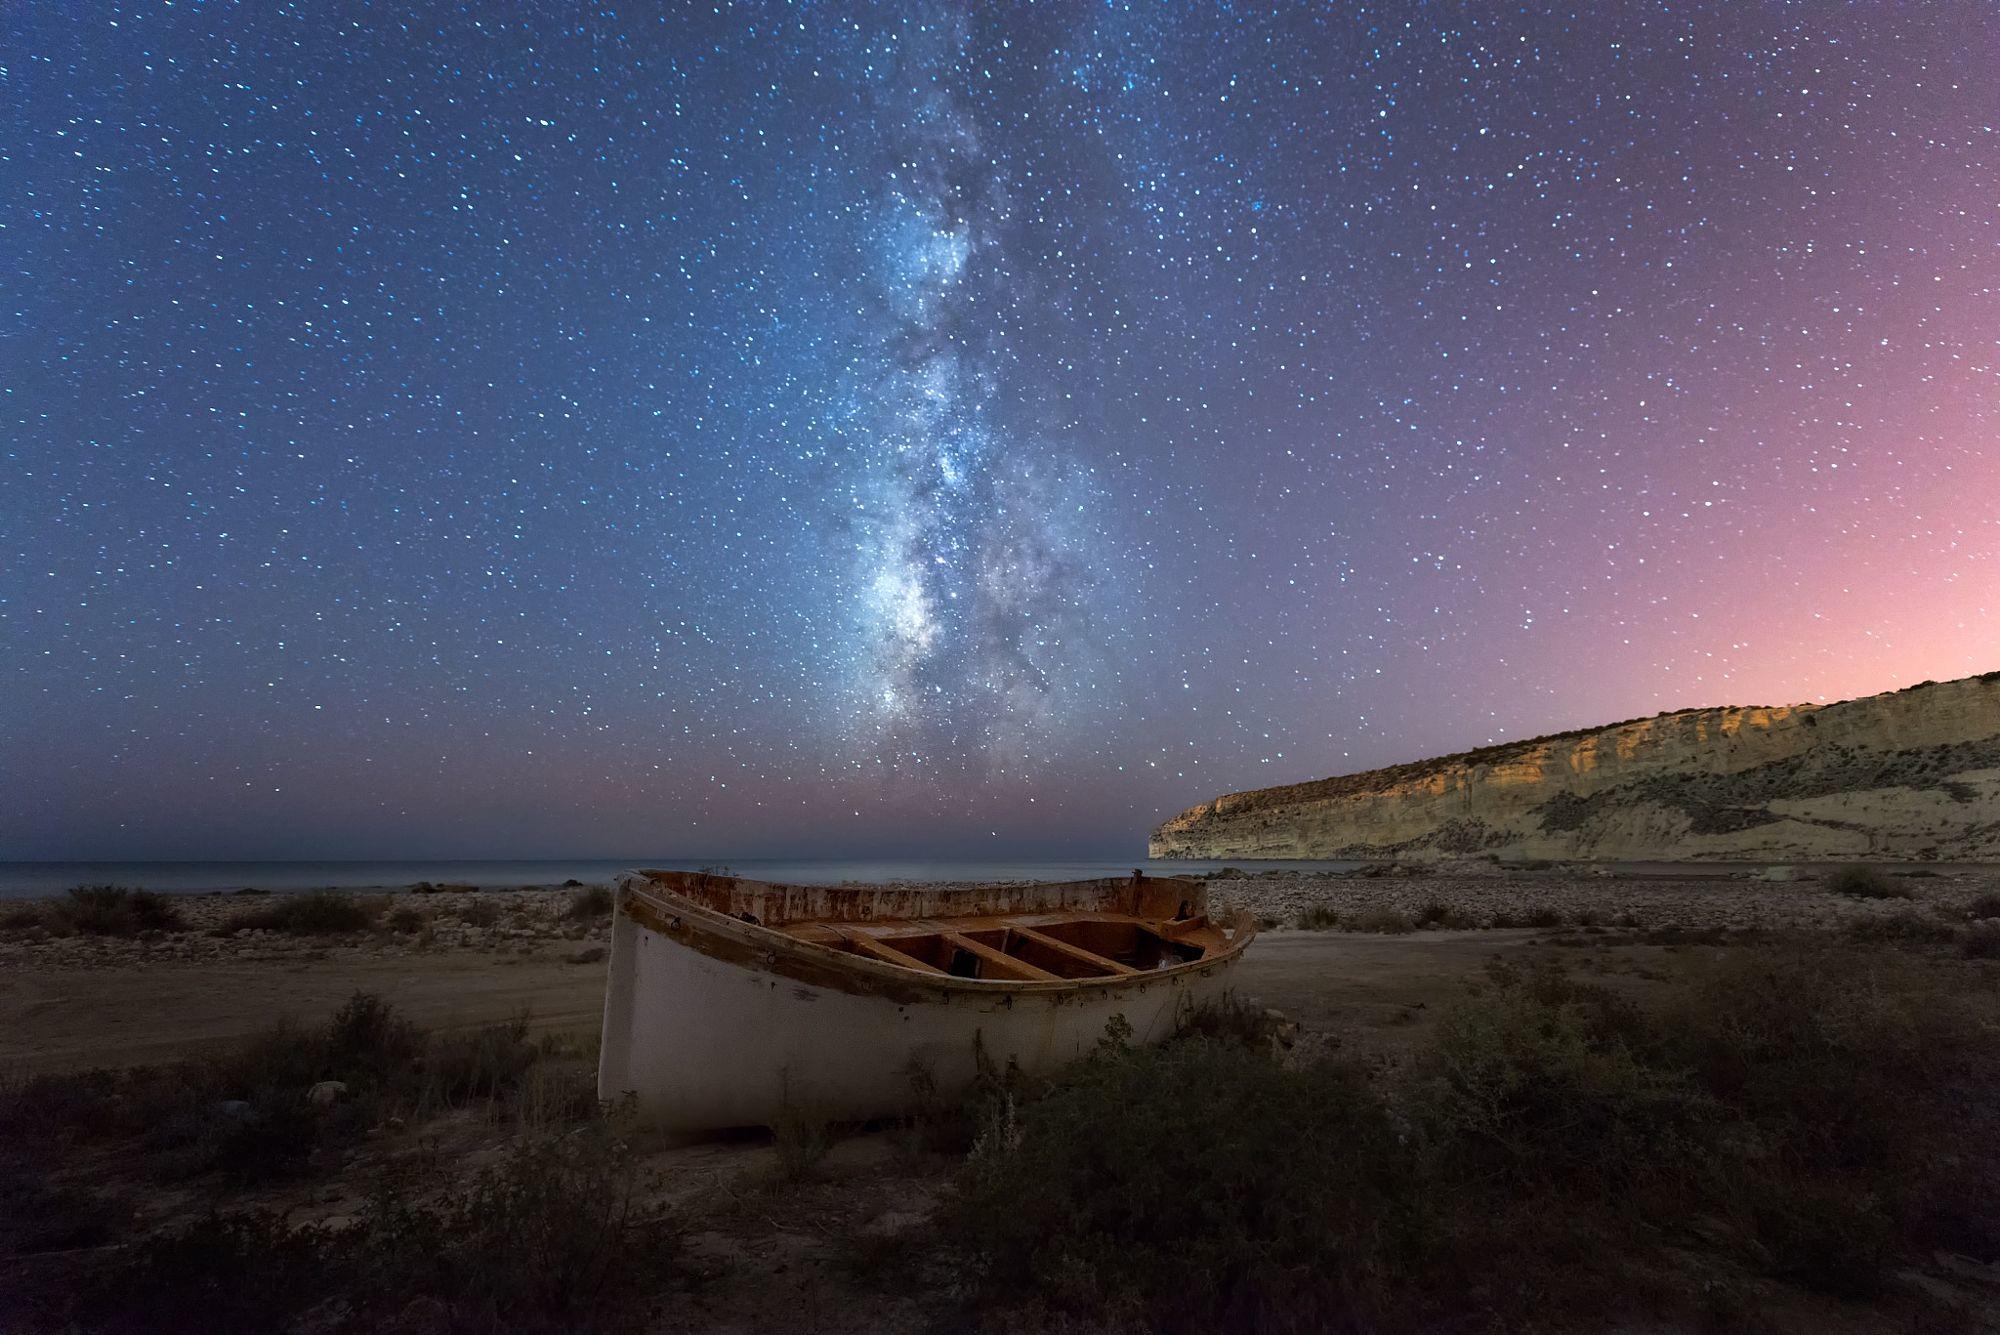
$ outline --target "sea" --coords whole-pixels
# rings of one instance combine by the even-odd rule
[[[215,893],[250,889],[277,892],[332,888],[360,890],[398,888],[428,881],[490,888],[605,883],[629,869],[707,870],[780,883],[834,885],[846,883],[1058,881],[1129,875],[1136,867],[1158,876],[1200,874],[1232,866],[1326,872],[1350,871],[1364,864],[1354,861],[1154,861],[1139,859],[1095,861],[746,859],[729,861],[639,857],[612,859],[541,860],[0,862],[0,900],[56,896],[73,886],[111,884],[166,893]]]

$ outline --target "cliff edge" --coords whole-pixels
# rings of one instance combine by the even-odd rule
[[[1148,855],[1157,858],[1346,858],[1496,855],[1512,858],[1572,858],[1627,861],[1708,859],[1809,860],[1846,858],[2000,860],[2000,672],[1831,704],[1688,710],[1346,776],[1226,795],[1169,818],[1152,833]]]

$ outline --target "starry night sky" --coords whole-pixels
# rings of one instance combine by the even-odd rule
[[[1153,821],[1206,797],[1687,705],[1833,699],[2000,666],[2000,8],[1975,3],[980,7],[204,4],[181,2],[0,8],[0,857],[1136,854]]]

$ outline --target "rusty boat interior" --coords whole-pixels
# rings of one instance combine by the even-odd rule
[[[1210,919],[1203,882],[1143,875],[1078,882],[946,888],[917,885],[845,886],[782,885],[711,874],[646,870],[636,874],[633,890],[662,909],[689,906],[814,947],[937,978],[1015,983],[1053,983],[1118,980],[1199,962],[1241,950],[1256,929],[1246,915],[1227,925]]]

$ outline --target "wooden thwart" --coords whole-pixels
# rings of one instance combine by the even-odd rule
[[[1014,925],[1011,930],[1016,934],[1093,968],[1106,975],[1135,975],[1138,970],[1117,961],[1053,937],[1029,927]]]
[[[887,963],[942,976],[944,971],[929,963],[901,951],[871,935],[835,925],[833,929],[844,940],[851,944],[857,951]]]
[[[948,931],[941,934],[945,941],[982,959],[1009,977],[1029,981],[1061,981],[1060,976],[1023,961],[957,932]]]

